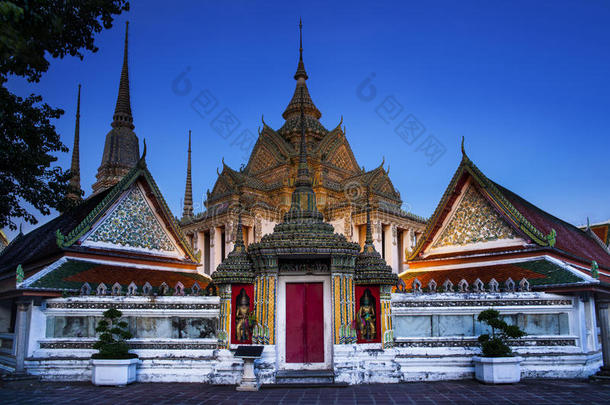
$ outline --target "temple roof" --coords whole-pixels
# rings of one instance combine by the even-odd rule
[[[249,250],[255,255],[261,256],[268,255],[330,255],[331,252],[348,256],[355,256],[359,250],[359,245],[348,241],[344,235],[335,234],[333,226],[323,221],[323,215],[318,210],[307,158],[306,130],[303,118],[305,113],[304,91],[301,89],[301,103],[300,107],[301,127],[298,167],[294,190],[292,194],[290,209],[286,213],[282,222],[275,225],[273,233],[263,236],[260,242],[249,245]]]
[[[79,241],[108,211],[136,181],[141,181],[147,188],[147,196],[152,199],[156,205],[156,210],[184,253],[186,258],[181,262],[192,264],[198,262],[155,182],[146,166],[144,153],[138,164],[118,183],[112,187],[91,196],[78,205],[72,208],[45,224],[24,235],[17,237],[0,255],[0,273],[13,272],[18,265],[33,265],[37,262],[47,262],[62,255],[66,251],[86,252],[91,249],[80,245]],[[165,257],[157,257],[153,254],[134,254],[139,257],[147,257],[152,260],[173,261]]]
[[[322,115],[314,103],[307,87],[306,80],[308,79],[303,60],[302,33],[302,22],[299,22],[300,36],[299,60],[297,70],[294,76],[297,83],[292,97],[282,116],[286,121],[282,127],[277,132],[282,135],[285,139],[290,140],[291,135],[298,135],[303,126],[307,134],[320,139],[329,132],[319,121]]]
[[[0,255],[0,274],[8,272],[14,272],[17,266],[21,264],[25,266],[55,255],[61,254],[62,250],[58,245],[56,239],[56,233],[58,230],[65,235],[71,231],[87,217],[94,208],[100,204],[106,197],[110,193],[111,189],[107,189],[86,199],[80,204],[66,211],[55,218],[24,235],[17,236],[11,243]]]
[[[242,222],[240,213],[238,220],[238,224],[235,243],[233,249],[218,267],[212,275],[215,284],[248,283],[252,283],[255,276],[253,270],[252,263],[247,253],[243,238]]]
[[[593,224],[589,224],[579,228],[590,234],[594,234],[598,239],[599,237],[600,242],[606,246],[610,246],[610,221],[601,222]]]
[[[192,288],[196,282],[202,290],[208,285],[209,281],[207,277],[194,272],[170,271],[144,267],[128,267],[95,262],[68,259],[70,260],[62,260],[48,272],[42,272],[33,276],[30,280],[26,279],[25,283],[20,287],[30,290],[45,290],[78,291],[87,282],[94,291],[102,282],[109,291],[115,283],[119,283],[124,293],[132,282],[137,285],[140,292],[147,281],[155,293],[159,292],[161,284],[165,283],[170,288],[174,288],[179,281],[186,288]]]
[[[367,208],[366,237],[362,252],[359,253],[355,262],[355,275],[354,280],[356,284],[372,284],[395,285],[399,279],[392,271],[391,266],[387,265],[385,261],[376,250],[373,243],[370,214],[370,206],[367,201]]]
[[[307,118],[312,118],[316,121],[320,119],[322,115],[313,102],[306,84],[305,79],[298,79],[296,87],[292,98],[282,115],[287,121],[292,118],[298,118],[300,114],[300,94],[303,90],[303,95],[304,112]]]
[[[531,286],[544,288],[578,284],[591,284],[592,281],[590,277],[572,272],[557,263],[540,258],[520,261],[519,262],[488,265],[480,265],[464,268],[454,268],[443,270],[414,269],[402,274],[401,277],[408,289],[416,277],[425,288],[432,279],[440,286],[449,279],[455,287],[463,278],[471,286],[478,278],[487,286],[493,278],[504,288],[504,282],[510,278],[516,283],[525,278]]]
[[[515,231],[531,244],[530,249],[545,249],[566,255],[587,265],[595,261],[602,267],[610,269],[610,251],[597,241],[588,233],[542,210],[511,191],[487,178],[468,157],[462,148],[463,152],[462,160],[440,201],[434,213],[430,219],[423,234],[409,258],[409,261],[426,260],[420,257],[422,253],[432,242],[434,235],[438,232],[456,200],[462,186],[468,178],[472,177],[483,195],[491,205]]]

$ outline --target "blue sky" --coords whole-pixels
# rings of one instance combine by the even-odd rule
[[[370,170],[381,163],[383,156],[407,209],[422,216],[430,216],[461,159],[460,138],[465,135],[468,155],[487,176],[555,215],[576,225],[610,219],[609,129],[610,125],[610,4],[606,1],[533,1],[317,2],[186,1],[177,3],[156,1],[132,2],[132,10],[118,18],[113,28],[97,35],[98,53],[87,53],[83,61],[76,58],[55,59],[40,82],[32,85],[20,79],[11,80],[10,89],[24,96],[32,92],[42,94],[46,102],[67,112],[56,124],[65,144],[72,147],[77,85],[82,82],[81,119],[81,175],[83,188],[90,194],[115,105],[122,58],[124,20],[130,20],[130,71],[132,108],[136,135],[147,140],[147,163],[174,214],[180,215],[184,189],[188,129],[193,131],[193,182],[195,203],[201,205],[207,188],[212,188],[223,156],[226,163],[237,169],[249,156],[235,139],[246,129],[256,136],[263,114],[266,123],[277,130],[283,123],[281,115],[294,91],[298,51],[298,18],[304,18],[304,56],[309,89],[327,128],[333,129],[343,116],[348,138],[359,164]],[[215,116],[226,108],[241,122],[235,133],[225,139],[210,126]],[[398,124],[411,114],[426,131],[408,144],[394,131]],[[217,108],[203,118],[190,104],[202,90],[217,99]],[[445,151],[432,165],[421,148],[432,139]],[[191,90],[176,85],[176,78],[186,70]],[[368,84],[362,81],[371,77],[376,93],[371,100]],[[61,154],[58,163],[69,167],[70,154]],[[50,218],[37,215],[42,223]]]

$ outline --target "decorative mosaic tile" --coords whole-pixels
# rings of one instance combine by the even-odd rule
[[[113,212],[104,221],[101,225],[97,227],[87,239],[91,241],[112,243],[119,245],[165,251],[175,251],[174,246],[147,203],[142,193],[138,187],[133,187],[125,198],[121,201]]]
[[[434,243],[433,248],[456,245],[462,245],[474,243],[485,242],[501,239],[511,239],[519,237],[514,231],[496,212],[486,199],[473,187],[469,186],[460,204],[442,233],[439,239]]]

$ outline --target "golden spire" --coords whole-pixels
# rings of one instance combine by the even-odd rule
[[[184,201],[183,218],[192,218],[193,214],[193,205],[192,190],[191,167],[191,130],[189,130],[187,161],[187,173],[185,189]]]
[[[112,123],[112,128],[106,136],[102,160],[96,175],[97,180],[92,186],[94,194],[113,186],[121,180],[123,176],[130,172],[132,168],[136,166],[140,160],[138,139],[133,130],[134,128],[130,102],[129,78],[128,69],[128,22],[126,22],[123,62],[120,79],[118,95]]]
[[[79,147],[80,116],[80,106],[81,84],[78,85],[77,108],[76,112],[75,129],[74,140],[72,152],[71,168],[70,169],[72,175],[69,182],[70,186],[75,189],[81,190],[80,179],[80,170]],[[76,200],[80,200],[81,198],[80,194],[68,193],[68,198]]]
[[[302,22],[300,18],[299,23],[299,38],[300,42],[299,51],[299,60],[297,70],[294,77],[296,81],[297,80],[301,77],[307,80],[308,78],[307,74],[305,70],[303,59],[302,33]]]
[[[123,64],[120,79],[119,90],[115,110],[113,117],[112,127],[127,127],[133,130],[134,128],[130,102],[129,76],[128,69],[128,26],[129,22],[127,20],[125,34],[124,49]]]
[[[300,116],[301,104],[304,104],[305,115],[316,119],[320,119],[321,113],[314,104],[307,88],[306,83],[308,76],[305,70],[303,59],[302,32],[302,23],[300,19],[299,23],[300,37],[299,58],[298,67],[294,77],[297,83],[292,99],[282,115],[284,119],[296,118]]]

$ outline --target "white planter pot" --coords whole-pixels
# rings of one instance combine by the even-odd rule
[[[475,371],[475,378],[479,381],[490,384],[515,383],[520,382],[520,365],[522,358],[517,356],[513,357],[486,357],[474,356],[473,359]]]
[[[118,360],[104,359],[91,359],[91,363],[93,367],[92,374],[92,383],[95,385],[106,385],[123,386],[131,383],[136,380],[136,367],[139,362],[139,358],[134,358],[132,359],[122,359]]]

